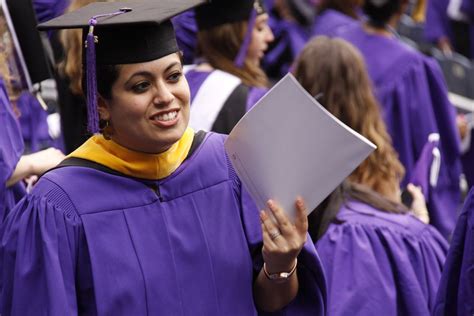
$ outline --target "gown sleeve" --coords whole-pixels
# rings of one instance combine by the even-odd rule
[[[474,189],[471,189],[463,210],[459,217],[447,257],[446,262],[441,279],[433,315],[474,315]]]
[[[430,315],[430,309],[433,305],[447,247],[445,240],[432,228],[427,225],[422,230],[415,234],[403,229],[399,231],[381,225],[365,223],[363,224],[346,222],[342,224],[331,224],[328,230],[315,245],[321,257],[326,273],[328,285],[328,315]]]
[[[14,205],[7,200],[13,198],[9,188],[6,187],[6,182],[11,177],[22,154],[24,149],[23,141],[19,124],[11,107],[3,81],[0,77],[0,160],[0,222],[2,222],[5,215],[12,206]]]
[[[49,315],[53,316],[66,315],[78,315],[79,309],[77,302],[79,296],[87,295],[88,282],[76,283],[76,277],[83,280],[82,272],[76,268],[80,265],[78,253],[85,250],[80,246],[84,244],[84,235],[80,218],[76,215],[72,204],[57,187],[46,179],[41,179],[32,194],[22,199],[7,218],[0,232],[0,263],[2,268],[0,278],[2,290],[0,300],[1,315],[6,316]]]
[[[308,238],[298,258],[298,266],[297,271],[299,283],[299,289],[297,297],[288,305],[283,309],[277,312],[271,313],[259,312],[259,315],[264,316],[268,315],[274,316],[325,315],[326,307],[326,283],[324,273],[321,262],[309,235]],[[235,189],[240,201],[244,229],[249,247],[253,260],[254,276],[256,277],[263,267],[263,261],[261,252],[263,243],[260,223],[259,212],[249,193],[245,190],[231,166],[229,161],[229,167],[234,178]]]
[[[440,70],[434,60],[419,56],[412,56],[412,60],[406,65],[406,69],[396,82],[386,81],[378,86],[377,93],[381,102],[384,106],[384,113],[389,131],[392,136],[393,143],[399,154],[400,159],[407,172],[401,186],[406,186],[417,161],[428,138],[431,133],[439,133],[440,137],[441,166],[437,186],[431,190],[427,199],[431,222],[446,238],[451,234],[455,224],[457,207],[460,201],[459,178],[461,172],[460,141],[456,131],[455,114],[454,108],[447,98],[447,90]]]

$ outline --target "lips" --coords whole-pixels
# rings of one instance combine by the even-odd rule
[[[165,111],[161,111],[150,116],[150,119],[152,122],[154,124],[161,127],[171,127],[175,125],[179,120],[179,109],[172,109]]]

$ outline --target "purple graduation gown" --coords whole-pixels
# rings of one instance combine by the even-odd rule
[[[41,178],[30,195],[23,199],[11,213],[2,229],[0,250],[3,290],[1,296],[2,316],[19,315],[170,315],[268,315],[257,312],[253,298],[253,280],[262,267],[261,250],[261,230],[258,210],[243,189],[224,151],[222,135],[210,133],[189,158],[171,176],[159,181],[138,181],[125,176],[114,175],[85,167],[64,167],[49,172]],[[312,243],[309,239],[299,257],[298,272],[300,287],[297,297],[284,310],[271,315],[323,315],[325,311],[325,281],[321,264]]]
[[[336,10],[330,9],[326,9],[318,15],[313,26],[313,36],[325,35],[328,36],[335,36],[338,32],[342,30],[346,27],[353,24],[358,23],[358,21]]]
[[[459,217],[447,257],[446,262],[441,279],[433,315],[439,316],[446,315],[474,315],[474,188],[472,188],[465,202],[464,209]]]
[[[6,187],[6,183],[13,173],[24,149],[23,141],[19,124],[13,112],[3,80],[0,79],[0,154],[0,223],[2,223],[6,215],[23,196],[26,193],[23,184],[20,182],[8,188]]]
[[[328,316],[341,315],[399,315],[428,316],[434,303],[444,261],[448,246],[443,237],[432,227],[423,223],[410,214],[391,214],[377,210],[367,204],[355,201],[348,201],[341,209],[337,217],[337,222],[330,225],[327,231],[315,245],[323,263],[328,285]]]
[[[374,85],[376,95],[382,107],[383,116],[394,145],[406,170],[406,174],[401,186],[405,186],[412,175],[416,162],[420,156],[424,145],[427,141],[430,133],[440,133],[441,168],[437,186],[432,189],[427,199],[429,206],[431,223],[446,237],[451,234],[455,224],[457,212],[460,201],[459,179],[461,171],[460,152],[460,141],[455,121],[455,110],[448,99],[446,85],[440,68],[436,61],[423,55],[395,38],[389,38],[366,33],[359,23],[348,27],[338,35],[351,43],[358,48],[364,57],[368,72]]]

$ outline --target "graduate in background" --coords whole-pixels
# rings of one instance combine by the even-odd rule
[[[2,315],[170,315],[323,315],[325,310],[325,280],[319,260],[311,241],[307,240],[307,219],[304,203],[300,198],[296,203],[297,220],[291,224],[283,211],[272,201],[267,205],[278,222],[273,222],[267,213],[258,211],[241,184],[224,150],[224,135],[195,131],[188,127],[190,91],[183,73],[180,53],[169,18],[199,3],[195,1],[162,1],[127,3],[127,9],[120,3],[96,3],[50,21],[40,27],[44,30],[65,27],[81,28],[87,33],[86,67],[89,129],[94,135],[56,169],[44,175],[31,193],[20,202],[8,218],[0,233],[1,303]]]
[[[428,0],[425,29],[425,37],[430,41],[437,45],[440,50],[446,54],[449,54],[455,51],[469,58],[474,58],[474,6],[471,0]]]
[[[440,67],[434,59],[425,56],[400,41],[393,31],[406,4],[406,0],[366,0],[363,9],[368,21],[346,27],[337,35],[348,41],[358,48],[365,60],[370,77],[374,86],[375,94],[382,109],[382,114],[395,148],[406,171],[405,177],[402,181],[402,187],[406,186],[430,134],[438,133],[440,137],[441,167],[437,184],[426,198],[428,202],[431,223],[448,239],[455,225],[460,198],[459,178],[461,173],[460,150],[460,138],[456,123],[455,110],[448,98],[447,88]]]
[[[268,24],[268,16],[263,5],[260,0],[231,1],[217,0],[211,3],[198,7],[195,12],[198,29],[198,51],[200,60],[186,72],[186,77],[189,83],[191,91],[191,113],[190,126],[196,129],[210,130],[222,133],[228,134],[240,119],[267,91],[268,80],[266,75],[260,66],[260,62],[268,45],[274,38]]]
[[[377,149],[309,216],[309,231],[321,256],[328,282],[328,315],[349,315],[355,313],[362,315],[429,315],[433,305],[448,245],[442,236],[432,227],[426,224],[429,219],[421,190],[410,184],[408,188],[414,198],[411,213],[400,202],[399,182],[403,174],[403,168],[392,145],[371,87],[362,57],[352,45],[342,39],[332,39],[321,36],[310,41],[296,61],[294,68],[295,77],[311,95],[321,95],[318,99],[325,108],[350,127],[377,145]]]
[[[472,188],[465,201],[464,207],[459,217],[450,246],[443,272],[440,284],[433,315],[437,316],[450,315],[474,315],[474,188]]]
[[[272,81],[277,81],[287,74],[291,65],[311,36],[311,30],[316,14],[316,5],[313,1],[307,0],[266,0],[265,3],[269,13],[269,25],[276,39],[270,45],[262,61],[262,66]]]
[[[16,22],[23,22],[21,29],[7,24],[4,8],[0,10],[0,109],[0,223],[1,225],[9,212],[26,193],[25,180],[32,184],[37,176],[58,164],[65,157],[60,151],[52,148],[27,155],[25,153],[24,135],[18,118],[27,111],[31,113],[31,109],[24,106],[37,106],[45,121],[46,112],[39,105],[35,97],[27,90],[26,77],[26,71],[32,80],[34,74],[41,74],[41,54],[36,52],[37,61],[26,62],[19,47],[14,45],[14,39],[15,34],[22,37],[17,39],[23,48],[39,49],[35,46],[34,35],[29,32],[37,32],[34,21],[18,21],[18,16],[28,9],[33,13],[30,3],[18,2],[13,6],[8,7],[8,11],[12,20]],[[34,130],[28,135],[34,138],[40,138],[33,133],[38,131]],[[35,124],[26,124],[23,129]],[[23,105],[23,111],[18,107]],[[19,65],[26,65],[25,69]],[[30,118],[36,120],[42,118]]]
[[[15,114],[14,106],[10,101],[5,84],[3,79],[0,79],[0,224],[2,223],[10,211],[16,204],[26,193],[26,188],[23,180],[28,180],[31,184],[36,180],[32,177],[38,176],[57,165],[65,157],[58,149],[50,148],[33,154],[23,155],[24,147],[21,131],[18,120]]]

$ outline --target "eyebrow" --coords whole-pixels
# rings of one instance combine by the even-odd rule
[[[125,83],[125,85],[128,85],[129,83],[134,77],[139,76],[149,77],[153,77],[153,73],[149,71],[141,71],[134,73]],[[165,72],[169,71],[169,70],[177,65],[181,65],[181,62],[174,62],[169,65],[168,65],[164,71]]]

